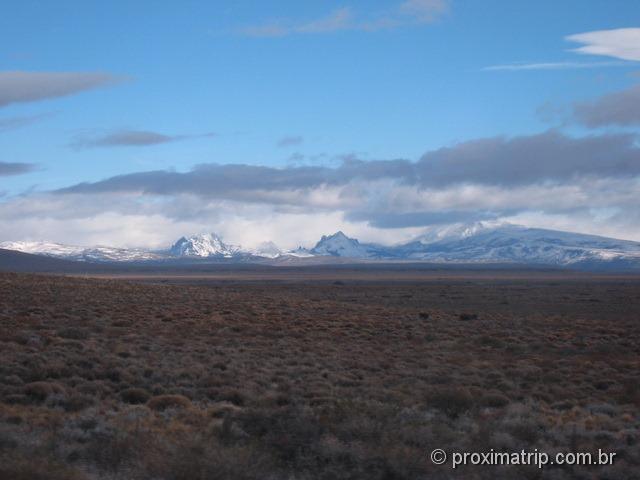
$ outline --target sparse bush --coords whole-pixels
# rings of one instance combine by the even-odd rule
[[[218,392],[217,398],[222,401],[227,401],[232,403],[238,406],[244,405],[245,401],[245,394],[237,389],[225,389]]]
[[[275,467],[265,454],[257,451],[249,446],[236,445],[232,446],[221,446],[202,439],[191,439],[182,443],[171,453],[163,469],[162,477],[171,480],[188,480],[201,479],[224,480],[262,480],[268,478],[279,478],[273,474]]]
[[[95,404],[96,400],[93,396],[89,395],[79,394],[74,394],[66,398],[64,405],[65,410],[72,412],[76,412],[82,410],[91,406]]]
[[[19,376],[14,374],[15,375],[9,375],[5,377],[3,382],[7,385],[23,385],[24,381]]]
[[[145,403],[149,400],[150,394],[146,390],[139,388],[128,388],[119,393],[123,401],[130,404],[140,404]]]
[[[26,404],[30,403],[30,399],[27,395],[21,394],[7,394],[9,395],[4,395],[2,399],[3,403],[10,404]]]
[[[182,395],[172,394],[165,394],[152,397],[147,403],[147,405],[150,409],[160,411],[170,408],[188,408],[191,404],[190,400],[186,397]]]
[[[83,457],[98,465],[101,469],[113,472],[117,471],[122,467],[131,462],[136,455],[140,448],[140,439],[135,438],[124,431],[118,431],[111,429],[98,432],[93,432],[91,439],[86,445],[82,454]]]
[[[470,410],[473,406],[473,399],[468,390],[460,387],[441,387],[427,395],[427,406],[441,411],[450,417],[456,418]]]
[[[209,416],[216,418],[222,418],[228,415],[231,415],[242,410],[237,406],[229,402],[223,401],[210,406],[208,409]]]
[[[539,438],[542,430],[540,425],[529,419],[515,419],[517,420],[510,421],[504,425],[508,433],[509,433],[514,437],[524,442],[528,445],[533,445]]]
[[[34,401],[39,402],[45,401],[49,396],[58,395],[63,395],[66,393],[64,388],[59,383],[40,381],[32,382],[24,386],[23,390],[26,395]]]
[[[67,328],[59,329],[57,333],[59,337],[67,339],[76,340],[84,340],[88,338],[88,332],[84,329],[79,328],[75,327],[65,327]]]
[[[506,396],[500,393],[496,392],[491,392],[493,393],[488,393],[482,396],[480,401],[484,405],[488,407],[497,408],[504,407],[510,403],[510,399]]]
[[[0,455],[0,479],[15,480],[85,480],[87,477],[79,471],[54,461],[33,456],[16,455],[15,452],[10,455]]]

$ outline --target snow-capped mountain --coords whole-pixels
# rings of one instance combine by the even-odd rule
[[[287,253],[282,251],[272,242],[264,242],[253,249],[244,249],[239,246],[227,244],[215,233],[204,233],[180,238],[172,246],[165,250],[152,251],[148,250],[104,247],[90,247],[60,244],[59,243],[26,241],[20,242],[0,242],[0,248],[28,253],[81,261],[108,262],[172,261],[178,261],[182,259],[201,260],[212,259],[236,259],[259,258],[273,259]]]
[[[476,223],[464,224],[455,224],[429,228],[421,235],[413,240],[410,244],[417,241],[423,244],[430,244],[438,241],[467,238],[476,234],[480,231],[503,225],[498,223],[494,224],[487,222],[474,222]]]
[[[563,266],[609,262],[640,262],[640,242],[620,240],[598,236],[527,227],[509,224],[495,224],[478,222],[470,225],[462,225],[431,231],[409,243],[386,247],[374,244],[359,243],[356,239],[349,239],[340,232],[329,237],[325,237],[310,251],[317,255],[347,256],[364,259],[411,260],[444,263],[512,263]]]
[[[214,233],[206,233],[180,238],[166,253],[172,257],[194,257],[209,258],[213,257],[234,258],[246,257],[249,256],[267,258],[276,258],[284,253],[277,245],[270,241],[261,242],[256,248],[245,249],[240,246],[232,245],[224,243],[220,237]]]
[[[457,234],[449,235],[444,238],[430,241],[423,238],[397,248],[403,258],[442,262],[455,261],[528,263],[563,266],[591,262],[631,261],[640,261],[640,243],[597,236],[544,229],[532,228],[509,224],[494,225],[488,224],[476,224],[472,228],[468,228]]]
[[[527,227],[509,224],[485,223],[481,222],[469,225],[457,225],[439,229],[431,229],[411,242],[390,246],[360,242],[356,239],[347,237],[343,232],[323,236],[312,249],[300,248],[284,252],[271,242],[264,242],[255,248],[249,249],[227,244],[214,233],[194,235],[181,238],[166,250],[156,251],[102,247],[82,247],[43,242],[0,242],[0,248],[67,259],[98,262],[153,262],[208,261],[277,262],[290,264],[303,261],[305,257],[316,257],[321,262],[330,262],[332,257],[357,261],[411,261],[441,263],[501,263],[558,266],[573,266],[579,268],[627,268],[640,269],[640,242],[622,240],[590,235]]]
[[[355,258],[370,258],[374,255],[371,246],[366,244],[360,244],[358,240],[346,236],[342,231],[338,231],[334,235],[322,236],[320,240],[309,252],[314,255],[322,255]]]
[[[246,251],[250,254],[254,256],[268,258],[276,258],[282,255],[283,251],[274,243],[270,241],[260,243],[256,248]]]
[[[0,248],[28,253],[68,259],[72,260],[87,261],[109,262],[122,261],[143,261],[156,260],[162,258],[162,256],[150,251],[138,249],[129,249],[97,246],[95,247],[88,247],[62,244],[49,242],[29,241],[22,242],[4,242],[0,243]]]
[[[240,252],[240,247],[225,244],[215,233],[204,233],[181,238],[171,246],[167,253],[172,256],[179,257],[221,257],[230,258]]]

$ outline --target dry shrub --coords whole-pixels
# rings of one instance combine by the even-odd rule
[[[57,331],[57,335],[62,338],[74,340],[83,340],[88,338],[88,334],[86,330],[80,328],[74,327],[67,327],[61,329]]]
[[[472,408],[474,403],[471,395],[467,389],[459,387],[442,387],[428,394],[427,399],[427,406],[438,409],[450,417],[455,418],[467,412]]]
[[[82,456],[86,459],[97,465],[102,469],[114,472],[131,462],[134,457],[139,454],[141,447],[148,442],[143,442],[124,431],[115,431],[110,429],[94,434],[85,447]]]
[[[506,406],[510,403],[510,399],[506,396],[500,393],[496,392],[491,392],[482,396],[480,402],[485,406],[494,408],[498,408]]]
[[[47,459],[40,458],[32,455],[27,458],[26,456],[16,456],[14,451],[11,455],[0,455],[0,479],[15,480],[85,480],[87,477],[77,470]]]
[[[217,396],[219,400],[223,401],[227,401],[235,405],[240,406],[244,405],[246,397],[244,393],[237,389],[231,388],[229,389],[224,389],[219,392]]]
[[[253,438],[258,438],[272,449],[278,459],[285,462],[293,462],[298,461],[315,450],[316,445],[324,433],[324,427],[306,411],[294,406],[290,406],[276,410],[252,410],[239,413],[232,418],[226,417],[227,423],[236,422],[241,430]]]
[[[210,406],[207,411],[209,416],[215,418],[221,418],[241,411],[241,408],[229,402],[223,401],[224,402],[219,402]]]
[[[63,386],[55,382],[37,381],[25,385],[23,388],[24,393],[34,401],[41,402],[47,399],[47,397],[55,395],[65,395],[65,390]]]
[[[208,440],[196,438],[184,441],[168,456],[161,468],[161,477],[170,480],[194,480],[198,479],[217,480],[261,480],[267,478],[282,478],[273,474],[275,467],[272,460],[262,453],[249,446],[237,445],[223,447]]]
[[[146,390],[139,388],[128,388],[119,393],[123,401],[130,404],[141,404],[145,403],[149,400],[150,394]]]
[[[188,408],[191,404],[190,400],[186,397],[182,395],[172,394],[168,394],[164,395],[160,395],[152,397],[147,403],[148,407],[153,410],[160,411],[170,408]]]
[[[24,382],[20,376],[13,374],[15,375],[9,375],[5,377],[4,378],[2,383],[6,385],[22,385],[25,383]]]
[[[69,396],[66,400],[64,404],[65,410],[72,412],[76,412],[82,410],[91,406],[95,404],[96,400],[94,396],[82,394],[74,394]]]
[[[4,396],[2,402],[9,405],[25,405],[30,403],[30,399],[27,395],[21,394],[9,394]]]

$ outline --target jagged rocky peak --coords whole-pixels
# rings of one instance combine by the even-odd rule
[[[366,248],[363,247],[357,239],[351,238],[345,235],[341,230],[330,236],[323,235],[320,240],[310,252],[317,255],[325,255],[345,257],[359,258],[368,256],[368,252]]]
[[[199,257],[222,256],[233,256],[239,249],[234,246],[225,244],[217,234],[213,233],[202,233],[186,237],[181,237],[169,250],[170,254],[176,256],[194,256]]]

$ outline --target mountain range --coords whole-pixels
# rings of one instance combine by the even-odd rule
[[[313,257],[327,261],[349,259],[358,262],[366,261],[450,263],[499,264],[515,264],[604,269],[613,268],[640,269],[640,242],[546,229],[532,228],[510,224],[491,224],[479,222],[471,225],[461,225],[434,230],[407,243],[389,246],[372,243],[363,243],[340,232],[323,236],[311,249],[300,247],[294,250],[281,250],[272,242],[267,241],[252,249],[226,243],[214,233],[199,234],[181,238],[165,250],[129,249],[97,246],[91,247],[73,246],[47,242],[0,242],[1,249],[87,262],[200,262],[213,261],[254,262],[283,261],[294,262],[298,259]]]

